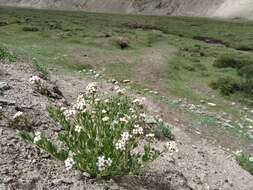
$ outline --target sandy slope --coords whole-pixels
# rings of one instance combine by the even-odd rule
[[[246,17],[252,19],[253,19],[253,1],[251,0],[238,0],[240,1],[232,0],[226,0],[215,13],[214,15],[216,16],[223,17],[236,17],[234,16],[241,17]]]
[[[146,14],[167,15],[176,15],[199,16],[204,16],[211,17],[215,16],[222,17],[238,17],[253,18],[253,0],[60,0],[62,1],[56,0],[0,0],[0,5],[15,6],[23,7],[46,8],[74,9],[96,12],[128,13]]]

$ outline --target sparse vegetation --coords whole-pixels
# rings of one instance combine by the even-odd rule
[[[241,167],[247,171],[252,175],[253,175],[253,156],[249,154],[241,152],[237,152],[239,153],[236,153],[236,159],[238,163]]]
[[[33,61],[34,68],[35,66],[36,71],[38,71],[41,78],[48,79],[48,77],[49,73],[47,68],[46,65],[39,63],[35,58]]]
[[[2,59],[2,61],[6,60],[12,62],[14,62],[16,60],[16,56],[7,49],[6,47],[0,46],[0,62]]]
[[[154,129],[154,134],[156,138],[164,140],[165,139],[172,139],[173,137],[170,126],[167,124],[163,122],[158,121],[158,123],[156,127]]]

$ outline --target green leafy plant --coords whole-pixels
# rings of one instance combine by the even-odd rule
[[[81,95],[77,98],[77,102],[70,108],[49,108],[50,115],[56,122],[60,124],[63,129],[58,136],[64,147],[57,147],[55,144],[38,132],[34,135],[26,132],[20,132],[21,137],[27,141],[46,151],[55,158],[64,161],[67,169],[75,168],[82,171],[88,172],[91,176],[96,177],[114,176],[119,175],[134,174],[140,172],[143,167],[158,156],[158,152],[151,148],[149,143],[145,144],[142,154],[137,151],[136,147],[142,147],[139,143],[140,138],[143,138],[148,129],[145,128],[145,115],[137,102],[124,95],[113,95],[109,97],[105,97],[99,96],[96,92],[96,85],[92,83],[87,87],[87,91],[85,95]]]
[[[253,175],[253,157],[252,155],[241,152],[237,152],[235,156],[236,156],[236,159],[238,163],[240,166],[251,174]]]

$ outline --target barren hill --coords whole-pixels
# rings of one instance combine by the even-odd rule
[[[0,0],[0,5],[7,6],[29,7],[38,8],[68,9],[81,10],[95,12],[125,13],[148,14],[167,15],[205,16],[210,17],[227,17],[231,18],[236,17],[253,18],[253,0],[239,0],[241,1],[233,0],[72,0],[6,0]]]

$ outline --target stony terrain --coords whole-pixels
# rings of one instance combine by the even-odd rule
[[[39,1],[35,0],[1,0],[0,5],[7,6],[11,6],[28,7],[48,9],[48,8],[84,10],[85,11],[98,12],[121,13],[153,14],[158,15],[180,15],[189,16],[226,17],[236,17],[253,18],[252,9],[252,0],[242,0],[238,1],[232,0],[91,0],[77,0],[73,1],[67,0],[58,1],[54,0],[43,0]]]
[[[107,181],[101,180],[88,179],[84,174],[74,171],[68,172],[64,169],[64,164],[53,159],[45,153],[23,142],[17,135],[16,131],[24,129],[32,131],[40,130],[53,137],[58,130],[55,123],[49,118],[46,109],[48,105],[57,104],[68,104],[82,91],[88,83],[95,80],[89,77],[83,77],[76,75],[63,75],[56,72],[51,74],[47,83],[49,87],[56,86],[62,92],[63,97],[58,96],[53,98],[48,98],[37,92],[29,82],[30,77],[37,74],[29,65],[21,63],[17,64],[9,64],[1,62],[0,78],[1,90],[2,94],[0,97],[0,137],[0,143],[1,147],[0,152],[0,189],[26,190],[33,189],[100,189],[129,189],[134,190],[147,189],[198,190],[248,190],[253,188],[253,176],[241,169],[234,159],[233,154],[224,148],[213,143],[195,133],[187,131],[184,121],[176,120],[172,112],[161,105],[152,101],[151,99],[145,97],[145,105],[147,110],[152,114],[158,115],[162,116],[165,120],[174,125],[173,132],[176,137],[176,141],[178,145],[179,152],[173,155],[165,151],[161,157],[157,160],[139,177],[130,176],[108,180]],[[30,120],[30,126],[12,123],[14,114],[20,111],[24,112]],[[99,78],[98,82],[103,91],[109,92],[114,85]],[[154,146],[162,150],[166,142],[164,141],[156,141]]]

